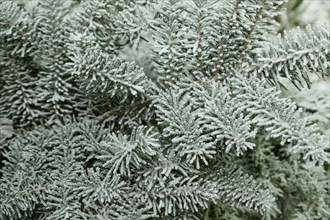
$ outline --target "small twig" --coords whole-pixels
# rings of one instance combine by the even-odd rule
[[[122,116],[128,112],[129,112],[149,106],[151,103],[151,99],[146,99],[148,100],[144,100],[137,102],[133,103],[132,105],[124,106],[120,106],[109,111],[99,116],[94,119],[97,123],[101,124],[103,122],[108,118],[111,116]]]

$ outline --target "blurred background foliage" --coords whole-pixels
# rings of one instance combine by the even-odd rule
[[[291,29],[298,26],[303,28],[310,24],[313,25],[317,24],[318,25],[330,25],[330,0],[289,0],[286,4],[286,13],[282,16],[277,19],[280,23],[279,32],[283,32],[285,30]]]

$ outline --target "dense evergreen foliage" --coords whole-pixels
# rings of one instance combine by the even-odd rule
[[[284,2],[279,0],[45,0],[1,0],[0,5],[0,219],[29,219],[33,220],[78,219],[120,219],[124,220],[161,219],[307,219],[330,219],[329,119],[329,94],[312,83],[311,74],[324,78],[328,77],[330,69],[330,30],[322,27],[307,28],[306,32],[297,29],[284,33],[284,37],[276,36],[274,17],[281,13]],[[303,91],[293,95],[293,86]]]

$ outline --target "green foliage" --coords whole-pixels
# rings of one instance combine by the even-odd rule
[[[285,4],[287,10],[286,11],[285,16],[284,14],[282,18],[280,18],[281,26],[279,31],[282,32],[287,29],[294,28],[292,27],[300,26],[300,19],[304,12],[305,12],[307,8],[306,4],[304,7],[304,0],[289,0],[286,5]]]
[[[128,1],[98,0],[52,0],[23,1],[0,1],[0,219],[123,219],[209,219],[328,219],[330,206],[329,139],[325,136],[329,121],[326,91],[317,92],[310,78],[311,72],[323,79],[329,73],[330,53],[329,29],[317,27],[307,29],[306,33],[296,30],[285,33],[283,38],[276,37],[275,17],[281,13],[283,0],[227,0],[223,1],[203,0]],[[280,91],[283,87],[283,77],[300,90],[305,84],[312,87],[310,98],[290,95],[294,100],[285,97]]]
[[[329,21],[330,16],[329,5],[327,1],[322,1],[300,0],[288,0],[284,6],[282,6],[286,8],[286,13],[284,13],[280,16],[276,18],[280,23],[279,33],[285,31],[283,30],[288,30],[298,26],[302,28],[306,28],[310,24],[320,24],[329,25]]]

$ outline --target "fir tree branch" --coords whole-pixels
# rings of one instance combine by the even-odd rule
[[[230,14],[226,19],[226,23],[225,24],[227,25],[225,30],[223,34],[222,35],[220,42],[218,43],[217,52],[217,56],[216,61],[217,59],[217,63],[216,65],[212,71],[214,74],[216,78],[220,79],[223,74],[221,68],[222,64],[224,60],[224,51],[226,47],[226,43],[225,43],[229,38],[230,31],[234,29],[233,26],[237,16],[235,16],[240,6],[240,2],[243,0],[235,0],[235,3],[231,3],[229,4],[233,4]],[[226,7],[225,10],[228,10]],[[228,13],[224,13],[225,15]]]
[[[307,119],[301,116],[301,109],[298,110],[294,102],[279,96],[280,92],[273,87],[269,88],[264,80],[259,80],[255,78],[247,78],[238,76],[238,77],[232,80],[233,90],[238,102],[243,104],[244,108],[253,118],[252,120],[256,125],[265,127],[269,137],[276,138],[281,138],[281,145],[287,144],[289,145],[288,152],[303,153],[303,158],[306,159],[318,160],[322,162],[329,160],[329,156],[325,149],[327,149],[329,145],[327,142],[325,137],[318,133],[316,125],[310,125]]]
[[[261,52],[257,60],[247,72],[247,74],[256,74],[266,79],[276,85],[280,85],[279,78],[282,77],[287,77],[297,88],[302,87],[305,81],[309,87],[310,83],[309,77],[310,73],[316,74],[320,77],[323,77],[327,75],[329,71],[330,55],[330,33],[329,29],[321,28],[314,28],[308,27],[305,34],[298,30],[287,32],[285,34],[284,39],[277,38],[263,50]]]

